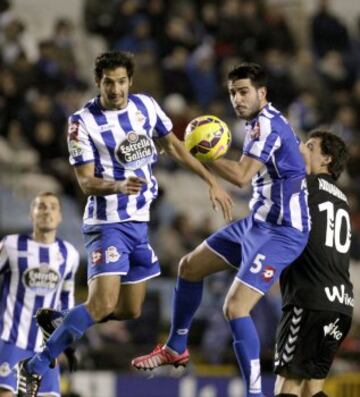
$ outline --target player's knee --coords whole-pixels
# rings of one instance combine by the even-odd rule
[[[199,276],[197,273],[196,268],[192,262],[190,258],[191,258],[189,254],[188,254],[181,258],[181,259],[179,263],[178,276],[188,281],[199,281]]]
[[[226,301],[223,306],[223,314],[226,320],[231,320],[240,316],[236,315],[236,308],[233,300],[228,300],[230,301]]]
[[[95,300],[91,300],[86,303],[87,308],[92,318],[96,321],[100,321],[114,312],[116,305],[116,300],[108,299],[106,299],[102,298],[104,299]]]
[[[241,317],[249,316],[249,311],[245,308],[242,307],[239,301],[233,298],[230,298],[225,301],[223,308],[223,314],[226,320],[232,320]]]

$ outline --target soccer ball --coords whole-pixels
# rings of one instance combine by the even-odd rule
[[[204,115],[196,118],[189,122],[186,128],[184,141],[186,149],[201,162],[207,162],[215,160],[224,155],[230,147],[231,141],[231,133],[226,123],[217,117],[212,115]]]

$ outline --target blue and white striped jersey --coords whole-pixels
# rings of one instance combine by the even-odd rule
[[[264,167],[252,179],[253,196],[250,202],[250,208],[255,219],[281,225],[291,226],[301,231],[308,231],[310,227],[310,217],[307,202],[308,191],[305,178],[306,174],[305,163],[299,148],[300,141],[283,115],[269,103],[254,119],[247,123],[246,127],[247,131],[243,150],[244,154],[264,163]]]
[[[91,100],[80,110],[70,117],[69,125],[68,144],[71,164],[77,166],[90,162],[95,162],[95,176],[109,180],[123,180],[130,176],[136,176],[144,178],[147,182],[137,195],[116,194],[104,196],[89,196],[84,214],[84,223],[89,225],[130,221],[149,221],[149,210],[151,202],[157,195],[158,187],[157,182],[152,172],[152,166],[157,160],[157,151],[153,140],[167,135],[172,129],[172,123],[152,97],[142,94],[131,94],[126,108],[119,110],[106,110],[101,107],[98,96]]]
[[[34,241],[29,235],[7,235],[0,243],[0,271],[3,276],[0,298],[0,338],[4,341],[14,344],[23,349],[41,351],[42,336],[34,318],[35,313],[39,308],[46,307],[54,308],[58,310],[65,310],[74,306],[74,278],[79,262],[79,255],[76,249],[68,242],[58,239],[53,244],[44,244]]]

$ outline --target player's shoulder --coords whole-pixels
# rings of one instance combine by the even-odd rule
[[[79,122],[83,121],[90,115],[91,115],[92,110],[96,105],[97,107],[96,102],[97,98],[95,97],[86,102],[83,107],[71,114],[69,118],[70,122]]]
[[[146,93],[133,93],[129,95],[129,100],[135,102],[135,104],[140,105],[142,104],[143,105],[149,108],[149,107],[152,108],[157,103],[155,99],[150,95]]]
[[[258,120],[261,130],[265,128],[274,131],[281,132],[285,130],[288,130],[290,126],[287,120],[280,111],[273,106],[269,102],[261,111],[258,116]]]
[[[18,244],[19,236],[20,238],[21,234],[11,234],[4,236],[1,241],[1,246],[7,248],[16,248]]]

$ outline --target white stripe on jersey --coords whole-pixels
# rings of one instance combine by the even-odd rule
[[[291,223],[293,227],[301,231],[303,230],[302,221],[302,215],[300,201],[300,193],[296,193],[291,196],[289,205],[290,209]]]
[[[267,183],[262,186],[262,192],[261,190],[262,195],[264,198],[264,203],[263,205],[259,207],[255,214],[255,218],[262,221],[265,220],[271,209],[271,190],[272,186],[271,182],[265,182]],[[255,197],[253,197],[250,203],[250,209],[257,201]]]
[[[2,268],[6,276],[4,280],[3,291],[9,290],[7,297],[1,295],[1,299],[5,304],[5,311],[1,313],[3,317],[1,339],[7,342],[12,343],[21,348],[37,351],[41,350],[42,337],[33,316],[39,307],[51,307],[55,309],[68,309],[74,305],[73,288],[67,284],[65,289],[64,278],[69,277],[73,281],[79,262],[79,254],[70,243],[60,240],[50,244],[41,244],[24,235],[10,235],[3,240],[6,253],[6,260],[0,262],[0,269]],[[61,293],[70,293],[67,307],[61,305]],[[20,239],[26,242],[22,250],[18,251],[18,244]],[[40,259],[40,252],[44,256]],[[40,273],[41,277],[37,277]]]

